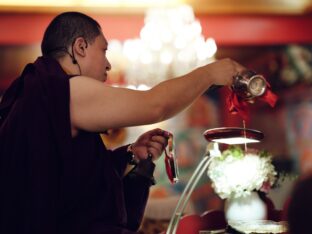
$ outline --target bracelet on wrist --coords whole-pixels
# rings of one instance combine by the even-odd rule
[[[132,144],[130,144],[127,149],[128,157],[129,157],[128,160],[128,164],[132,165],[136,165],[140,162],[139,161],[135,156],[132,149]]]

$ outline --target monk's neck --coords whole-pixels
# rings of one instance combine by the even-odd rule
[[[65,58],[60,58],[58,61],[63,70],[67,73],[65,74],[72,75],[80,75],[80,73],[79,66],[77,64],[73,64],[72,59],[67,56],[63,57]]]

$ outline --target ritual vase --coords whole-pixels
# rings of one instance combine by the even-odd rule
[[[267,219],[267,209],[266,205],[259,196],[257,192],[251,192],[250,195],[239,197],[233,197],[226,200],[225,205],[225,216],[228,222],[229,221],[231,220],[236,221],[246,221],[263,220]]]

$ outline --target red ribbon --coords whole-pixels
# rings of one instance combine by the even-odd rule
[[[165,153],[165,159],[164,157],[165,163],[165,165],[168,178],[170,180],[171,184],[173,184],[177,181],[174,180],[177,179],[176,170],[178,169],[174,168],[177,166],[176,163],[175,159],[174,150],[173,136],[174,135],[170,134],[167,147],[168,149],[168,153],[166,148],[164,151]]]
[[[174,182],[173,177],[171,169],[170,160],[171,160],[173,159],[169,158],[173,156],[168,156],[168,155],[165,150],[165,162],[166,170],[168,178],[173,185]]]
[[[248,106],[249,104],[248,100],[244,100],[244,99],[240,97],[232,90],[226,101],[228,106],[229,112],[232,114],[239,114],[244,120],[248,121],[249,119],[249,110]],[[263,101],[267,103],[272,107],[274,107],[278,98],[277,95],[272,92],[270,84],[266,81],[267,85],[266,90],[262,96],[256,98],[259,100]]]

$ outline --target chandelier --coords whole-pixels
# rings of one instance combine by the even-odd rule
[[[213,61],[217,48],[215,41],[211,38],[205,39],[202,33],[202,29],[200,23],[195,17],[192,7],[188,5],[180,5],[182,6],[167,8],[154,8],[147,11],[144,21],[144,25],[140,33],[140,37],[126,40],[122,43],[116,40],[109,41],[108,56],[114,68],[114,63],[119,63],[123,61],[124,86],[129,88],[142,90],[150,88],[162,81],[185,74],[198,67]]]

